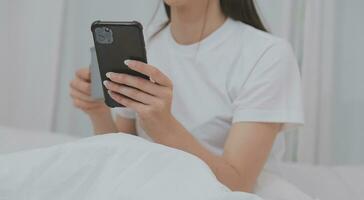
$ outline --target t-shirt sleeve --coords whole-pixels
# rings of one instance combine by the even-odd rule
[[[236,96],[233,100],[233,122],[257,122],[280,123],[284,123],[284,130],[303,124],[304,120],[303,113],[301,81],[298,65],[292,49],[288,42],[282,40],[276,43],[265,50],[251,70],[249,75],[245,81],[241,84]]]
[[[131,119],[135,119],[136,117],[136,112],[133,110],[129,108],[123,107],[115,107],[117,108],[112,108],[112,113],[115,115],[117,115],[121,117]]]

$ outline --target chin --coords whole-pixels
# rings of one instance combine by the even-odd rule
[[[170,6],[181,6],[193,1],[196,1],[194,0],[164,0],[164,4],[165,3]]]

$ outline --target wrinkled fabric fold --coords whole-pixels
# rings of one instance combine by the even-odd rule
[[[68,199],[106,199],[110,200],[117,199],[156,199],[161,200],[166,199],[202,199],[211,200],[233,194],[229,189],[219,182],[206,164],[196,157],[188,153],[157,144],[151,143],[141,138],[125,134],[116,133],[92,137],[65,144],[39,149],[9,154],[0,156],[0,199],[22,199],[33,200],[51,199],[55,200]],[[241,200],[259,200],[261,198],[242,192],[239,196]]]

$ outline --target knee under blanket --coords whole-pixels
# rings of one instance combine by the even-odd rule
[[[9,154],[0,156],[0,199],[14,199],[41,200],[46,199],[59,200],[64,199],[91,200],[95,199],[119,200],[123,199],[154,200],[180,199],[203,200],[233,199],[242,200],[262,200],[255,195],[239,192],[235,194],[219,182],[206,164],[196,157],[185,152],[149,142],[137,137],[125,134],[107,134],[92,137],[74,142],[40,149]]]

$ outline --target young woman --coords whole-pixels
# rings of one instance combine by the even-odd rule
[[[292,51],[288,43],[267,33],[259,17],[253,0],[165,0],[164,2],[169,20],[164,28],[152,35],[147,46],[149,64],[129,60],[125,61],[130,68],[149,76],[153,81],[115,73],[107,73],[108,81],[104,82],[112,98],[127,107],[114,109],[118,116],[114,121],[111,111],[104,103],[90,100],[90,73],[88,69],[80,69],[71,83],[71,94],[75,106],[86,112],[90,117],[96,134],[118,132],[134,134],[152,141],[188,152],[197,156],[209,166],[220,182],[228,186],[230,190],[252,192],[257,178],[268,159],[275,161],[280,159],[283,148],[282,136],[277,134],[284,129],[303,122],[299,71]]]

